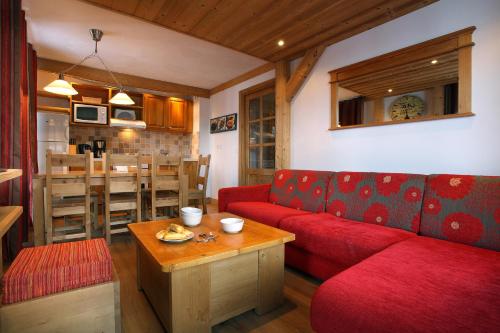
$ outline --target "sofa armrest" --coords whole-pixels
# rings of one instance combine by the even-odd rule
[[[245,186],[224,188],[220,189],[218,193],[218,204],[219,212],[225,212],[229,203],[236,202],[246,202],[250,201],[267,202],[269,201],[270,190],[271,188],[271,184],[265,184],[263,185]]]

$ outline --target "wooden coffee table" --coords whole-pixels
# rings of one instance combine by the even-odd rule
[[[215,242],[199,243],[193,240],[176,244],[161,242],[154,237],[157,232],[168,227],[170,223],[183,224],[179,219],[129,224],[128,226],[137,243],[137,271],[138,287],[144,291],[165,328],[171,333],[184,332],[210,332],[212,326],[253,308],[258,315],[268,312],[279,306],[283,299],[284,259],[284,243],[295,240],[294,234],[246,219],[243,231],[237,234],[227,234],[223,232],[219,222],[221,218],[236,217],[232,213],[204,215],[200,225],[190,229],[196,234],[213,231],[219,236]]]

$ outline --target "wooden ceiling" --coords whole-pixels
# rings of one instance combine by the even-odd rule
[[[348,89],[368,98],[375,98],[408,93],[423,90],[437,86],[458,82],[458,50],[453,52],[436,57],[427,58],[410,64],[406,64],[343,81],[339,82],[341,87]],[[437,64],[432,64],[431,60],[437,60]],[[388,92],[389,88],[393,91]]]
[[[428,5],[438,0],[265,0],[82,0],[87,2],[130,15],[215,43],[270,61],[295,58],[304,54],[307,49],[322,44],[330,45]],[[286,42],[282,48],[276,44],[281,39]]]

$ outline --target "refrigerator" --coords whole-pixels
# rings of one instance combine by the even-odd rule
[[[49,149],[56,153],[68,153],[69,145],[69,115],[57,113],[42,112],[38,112],[37,117],[37,131],[38,157],[39,173],[46,173],[46,150]],[[66,170],[57,170],[62,171]]]

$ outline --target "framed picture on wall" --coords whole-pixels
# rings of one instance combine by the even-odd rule
[[[227,115],[211,119],[210,122],[210,134],[217,133],[225,132],[229,131],[233,131],[237,129],[237,113]]]

